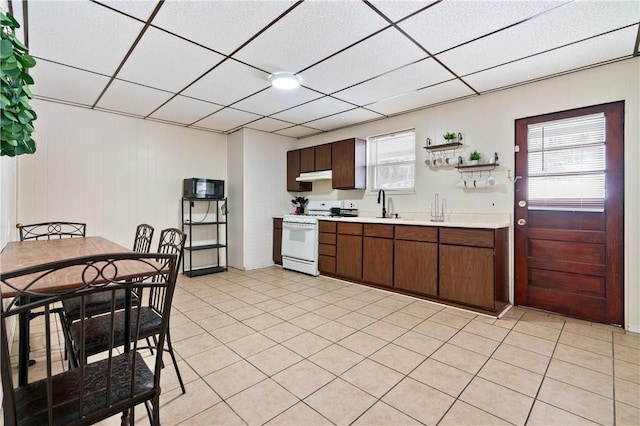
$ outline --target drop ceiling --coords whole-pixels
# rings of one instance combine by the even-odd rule
[[[480,95],[521,84],[638,56],[640,4],[637,0],[621,1],[394,1],[384,0],[298,1],[25,1],[9,1],[9,8],[20,22],[25,23],[23,36],[38,64],[33,70],[35,98],[226,134],[243,127],[294,137],[304,137],[447,102]],[[290,92],[271,88],[267,76],[276,71],[291,71],[303,77],[303,86]]]

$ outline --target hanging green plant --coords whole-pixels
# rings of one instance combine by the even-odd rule
[[[1,129],[0,134],[0,156],[14,156],[24,154],[30,154],[36,152],[36,144],[31,135],[34,130],[32,122],[37,119],[37,115],[29,104],[32,94],[28,86],[34,83],[33,79],[28,73],[28,69],[34,67],[36,63],[35,59],[28,54],[28,49],[15,35],[15,30],[21,26],[11,14],[0,11],[1,36],[0,45],[0,105],[1,109],[0,122]]]

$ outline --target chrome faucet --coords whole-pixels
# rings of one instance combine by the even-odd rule
[[[380,204],[381,200],[381,195],[382,197],[382,218],[386,218],[387,210],[386,212],[385,203],[385,192],[383,189],[379,189],[378,194],[377,203]]]

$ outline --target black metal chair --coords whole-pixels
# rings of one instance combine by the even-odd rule
[[[19,230],[20,241],[50,239],[56,239],[82,237],[86,237],[86,224],[77,222],[55,221],[24,225],[20,223],[15,225]],[[63,309],[57,306],[54,310],[59,316],[62,323],[65,321]],[[35,311],[37,312],[29,312],[29,321],[44,314],[43,312]],[[39,300],[40,296],[32,296],[30,301],[34,302]],[[34,362],[30,360],[28,364],[33,366]]]
[[[18,224],[16,226],[19,230],[21,241],[59,238],[86,237],[86,223],[81,223],[57,221],[55,222],[46,222],[26,225]]]
[[[85,297],[85,314],[89,317],[104,313],[110,311],[110,297],[106,294],[95,294],[90,297]],[[137,253],[148,253],[154,232],[154,228],[146,224],[141,224],[137,226],[133,247],[133,251]],[[81,305],[80,298],[74,299],[67,299],[63,301],[63,328],[68,331],[70,324],[78,320],[81,314]],[[124,292],[120,292],[117,296],[117,301],[116,308],[121,310],[124,306]],[[132,295],[132,303],[136,306],[138,300],[137,295]]]
[[[4,424],[13,426],[19,424],[38,425],[92,424],[122,412],[122,423],[135,419],[134,407],[144,402],[151,424],[159,425],[160,374],[162,367],[162,350],[168,328],[170,309],[177,276],[177,255],[165,254],[118,253],[114,254],[83,257],[25,268],[0,274],[4,303],[0,305],[1,377],[4,396],[3,406]],[[59,372],[62,352],[53,333],[55,329],[52,306],[70,298],[91,296],[100,293],[111,294],[112,310],[103,318],[113,318],[121,312],[132,326],[123,328],[132,334],[123,338],[132,342],[120,353],[115,348],[121,345],[115,337],[108,337],[105,343],[104,357],[98,361],[80,365],[67,371]],[[14,326],[16,316],[33,309],[43,309],[45,331],[44,348],[37,347],[46,368],[40,370],[40,378],[31,374],[30,381],[23,386],[14,387],[12,375],[14,371],[9,350],[11,343],[8,337]],[[145,309],[150,309],[157,319],[156,337],[157,343],[155,359],[147,365],[139,351],[138,342],[142,333],[142,314]],[[68,283],[78,283],[78,287],[64,292],[42,296],[40,300],[22,305],[18,303],[32,294],[43,295],[30,291],[43,283],[57,282],[61,276]],[[136,291],[142,297],[154,300],[153,305],[116,312],[115,301],[117,292]],[[75,342],[78,353],[83,357],[88,350],[83,343],[84,336],[88,335],[94,319],[82,317],[75,325],[80,338]],[[107,336],[118,336],[117,321],[107,321]],[[118,277],[135,270],[135,276],[144,280],[131,281],[131,273],[126,281]]]
[[[127,341],[125,337],[126,327],[124,319],[125,311],[117,311],[112,315],[101,315],[83,320],[87,324],[86,333],[82,335],[83,328],[82,323],[77,321],[69,325],[69,339],[71,341],[70,360],[73,366],[86,362],[88,357],[108,350],[110,338],[111,324],[115,323],[115,330],[113,338],[116,346],[126,345]],[[137,312],[140,323],[132,321],[131,326],[139,328],[139,334],[135,335],[131,332],[131,338],[146,339],[152,338],[155,344],[149,347],[165,348],[156,341],[160,328],[160,321],[156,311],[154,294],[150,294],[148,304],[139,308],[134,307],[132,311]],[[161,230],[158,252],[159,255],[175,255],[178,259],[173,267],[177,268],[173,272],[177,275],[179,264],[183,254],[186,235],[179,230],[174,228]],[[169,329],[167,328],[166,338],[167,350],[171,356],[183,395],[186,392],[171,342]],[[85,347],[85,352],[80,354],[79,347]],[[82,345],[75,344],[80,341]]]

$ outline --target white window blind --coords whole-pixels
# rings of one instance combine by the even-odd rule
[[[566,210],[604,211],[605,189],[605,148],[606,138],[604,113],[590,115],[532,125],[528,125],[528,196],[530,209]]]
[[[399,132],[372,137],[368,140],[369,157],[368,166],[369,173],[370,191],[384,190],[413,191],[415,184],[415,130]]]

